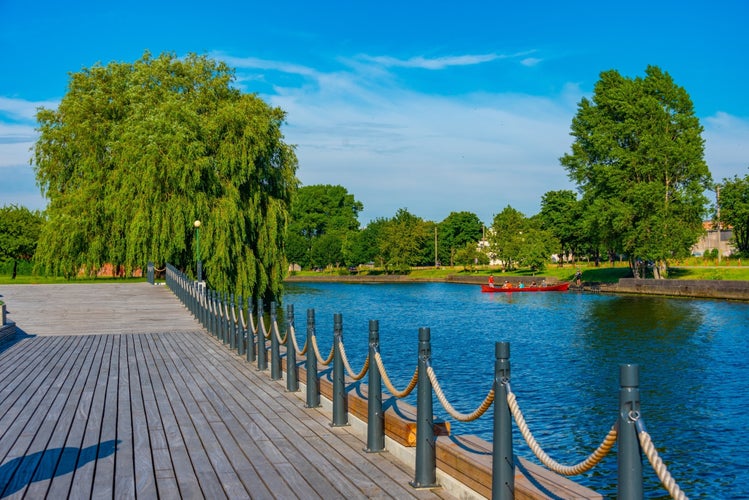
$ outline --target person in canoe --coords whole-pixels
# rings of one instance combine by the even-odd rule
[[[492,288],[496,287],[495,286],[494,278],[493,275],[490,275],[488,279],[488,285]]]
[[[502,286],[503,289],[508,289],[512,288],[512,284],[508,282],[510,281],[505,280],[504,284]]]

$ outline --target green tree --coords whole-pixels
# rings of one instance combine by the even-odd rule
[[[388,225],[388,220],[384,218],[377,218],[369,223],[367,226],[357,233],[353,234],[351,238],[350,255],[348,258],[348,263],[354,265],[363,264],[372,262],[379,266],[384,267],[385,263],[384,257],[380,249],[380,243],[383,237],[384,229]]]
[[[338,266],[343,262],[342,241],[338,235],[330,234],[325,234],[315,239],[310,254],[312,265],[318,267]]]
[[[514,269],[520,257],[523,240],[523,231],[525,228],[525,217],[522,213],[508,205],[503,211],[495,215],[488,238],[490,251],[497,259],[501,260],[505,269],[510,270]]]
[[[550,253],[559,253],[560,258],[572,256],[576,258],[579,251],[583,248],[582,233],[582,223],[581,218],[582,206],[574,192],[570,190],[561,190],[557,191],[549,191],[543,195],[541,203],[541,210],[539,214],[541,222],[541,229],[550,232],[559,243],[559,247]]]
[[[439,261],[444,264],[454,265],[455,260],[455,252],[464,248],[469,243],[475,246],[482,236],[483,224],[476,214],[464,211],[462,212],[451,212],[438,226],[438,251]]]
[[[348,242],[359,229],[358,215],[363,208],[363,204],[359,201],[343,187],[339,185],[312,185],[299,188],[292,203],[291,218],[288,229],[290,240],[289,254],[295,256],[293,261],[305,266],[313,262],[310,253],[313,248],[315,240],[324,235],[338,235],[339,244],[346,253],[350,253],[350,246]]]
[[[594,228],[604,246],[627,254],[635,276],[639,276],[639,261],[652,261],[656,263],[654,276],[665,277],[669,259],[686,256],[703,231],[702,222],[707,201],[703,193],[712,182],[704,157],[704,141],[701,136],[702,129],[687,91],[675,84],[669,74],[653,66],[648,66],[645,78],[626,79],[614,70],[601,73],[592,101],[584,97],[572,122],[571,134],[575,139],[570,152],[559,160],[582,192],[588,228]]]
[[[468,242],[463,247],[458,249],[454,252],[453,259],[455,264],[462,265],[467,270],[473,270],[476,264],[483,265],[487,265],[490,261],[488,255],[478,249],[477,243],[473,242]]]
[[[427,223],[420,218],[410,213],[403,208],[398,210],[395,216],[384,225],[379,242],[380,250],[387,270],[394,270],[400,272],[406,272],[413,266],[419,265],[423,255],[423,250],[430,240]]]
[[[19,261],[30,262],[34,256],[41,227],[44,219],[40,211],[32,211],[25,207],[14,205],[7,205],[0,208],[0,261],[12,261],[12,279],[16,279]]]
[[[291,199],[298,183],[296,177],[297,161],[292,147],[284,143],[281,128],[286,115],[280,108],[273,108],[254,95],[243,94],[231,86],[235,73],[226,65],[203,56],[163,54],[155,58],[148,53],[134,63],[112,63],[87,68],[71,75],[68,89],[57,110],[41,109],[37,115],[40,135],[35,147],[36,178],[49,202],[37,257],[48,272],[71,276],[84,266],[91,273],[107,262],[133,270],[149,261],[169,262],[190,272],[196,268],[194,220],[201,220],[200,247],[208,284],[214,289],[265,298],[279,297],[286,268],[284,241]]]
[[[718,221],[722,227],[731,226],[733,230],[733,241],[738,251],[744,256],[749,255],[749,174],[741,178],[735,176],[731,179],[724,179],[720,187],[719,204],[720,216]]]
[[[519,249],[516,257],[518,264],[522,267],[529,268],[531,271],[536,272],[543,270],[550,259],[553,252],[560,247],[559,241],[550,230],[543,230],[540,216],[539,215],[524,220],[522,234],[519,235],[520,239]]]

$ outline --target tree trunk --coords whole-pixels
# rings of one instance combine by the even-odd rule
[[[17,260],[15,259],[14,258],[13,262],[12,279],[15,280],[17,275]]]

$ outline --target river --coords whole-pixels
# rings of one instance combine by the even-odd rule
[[[294,306],[299,342],[304,342],[307,309],[315,309],[318,342],[323,353],[332,346],[333,314],[342,313],[344,343],[351,366],[358,372],[367,354],[369,319],[380,321],[380,349],[386,369],[397,388],[404,388],[417,365],[418,327],[430,327],[432,346],[432,364],[447,398],[456,409],[466,412],[476,409],[492,386],[495,342],[508,341],[511,349],[511,385],[531,430],[546,452],[558,462],[571,465],[582,460],[598,446],[615,421],[618,412],[619,364],[631,362],[640,366],[641,411],[650,436],[677,483],[690,498],[749,498],[749,392],[749,304],[735,302],[568,292],[496,294],[481,293],[477,285],[435,283],[374,284],[288,283],[283,304]],[[589,473],[571,478],[612,498],[616,496],[616,449]],[[438,403],[434,404],[435,417],[451,420],[453,434],[476,434],[491,442],[492,421],[489,414],[472,423],[454,422]],[[646,498],[668,498],[644,456]],[[537,462],[516,427],[514,453]]]

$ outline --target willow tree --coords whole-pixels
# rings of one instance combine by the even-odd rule
[[[611,250],[627,254],[636,277],[641,270],[640,262],[653,261],[655,277],[665,277],[669,259],[687,256],[691,247],[703,233],[702,222],[707,201],[704,192],[711,184],[711,177],[704,159],[704,141],[701,136],[702,129],[689,96],[683,88],[676,85],[669,74],[653,66],[648,66],[645,78],[627,79],[614,70],[601,73],[592,100],[583,97],[572,123],[571,134],[575,139],[571,152],[559,160],[583,194],[585,227],[596,228],[596,235],[589,235]]]
[[[215,289],[268,298],[279,295],[285,271],[284,240],[290,202],[297,185],[294,148],[284,143],[281,129],[286,113],[270,106],[254,95],[244,94],[231,86],[235,72],[223,63],[192,54],[180,59],[169,53],[153,58],[148,52],[138,62],[100,64],[71,74],[68,89],[57,109],[39,109],[37,116],[40,135],[34,149],[37,181],[48,200],[47,220],[40,237],[36,260],[51,273],[73,275],[82,269],[93,273],[105,263],[123,266],[129,271],[153,261],[158,265],[169,262],[192,274],[196,267],[198,243],[208,285]],[[201,221],[199,236],[192,225],[196,219]]]

